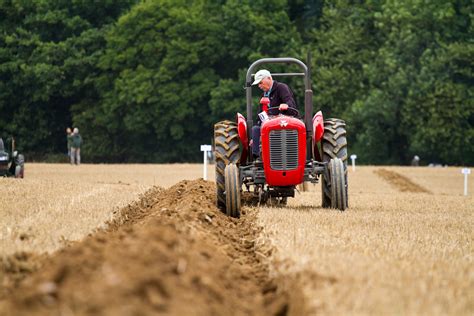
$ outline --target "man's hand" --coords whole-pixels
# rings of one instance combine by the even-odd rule
[[[282,103],[281,105],[280,103],[279,109],[280,111],[284,111],[288,110],[288,104],[284,103]]]

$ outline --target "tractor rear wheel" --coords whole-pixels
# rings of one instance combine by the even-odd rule
[[[239,169],[236,165],[232,163],[225,167],[225,185],[226,207],[226,215],[237,218],[240,216],[241,202],[241,187],[239,173]]]
[[[347,161],[348,157],[347,152],[346,125],[344,121],[339,119],[329,119],[324,121],[324,134],[321,142],[322,158],[322,162],[330,163],[331,159],[338,158],[341,160],[343,166],[345,193],[346,198],[345,201],[345,206],[342,210],[348,207],[348,197],[347,166]],[[324,172],[321,178],[322,196],[322,207],[327,208],[333,207],[332,187],[331,179],[328,172]]]
[[[241,156],[241,152],[237,126],[236,122],[228,121],[222,121],[214,124],[214,141],[215,147],[214,151],[215,161],[215,170],[217,193],[217,205],[223,212],[226,208],[225,181],[225,169],[227,165],[234,164],[238,164]]]

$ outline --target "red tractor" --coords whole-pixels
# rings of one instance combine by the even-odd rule
[[[214,127],[217,197],[217,205],[231,217],[240,217],[242,186],[262,203],[272,201],[285,205],[288,197],[294,197],[296,186],[305,182],[318,183],[320,178],[322,185],[322,207],[338,209],[344,211],[348,206],[347,161],[347,146],[345,122],[339,119],[330,119],[324,120],[321,110],[313,116],[312,92],[309,69],[303,62],[294,58],[266,58],[255,61],[249,68],[246,77],[247,120],[239,112],[235,121],[223,121],[216,123]],[[275,73],[271,76],[303,76],[305,85],[304,118],[300,120],[298,110],[291,108],[284,109],[274,108],[266,109],[268,119],[261,124],[261,160],[254,160],[249,146],[250,132],[253,126],[252,115],[252,74],[257,67],[272,63],[295,64],[302,68],[303,73]],[[268,102],[265,97],[260,102]],[[264,111],[266,104],[262,104]]]

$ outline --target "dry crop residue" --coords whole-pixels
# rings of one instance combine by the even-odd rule
[[[431,194],[431,192],[423,187],[413,182],[408,178],[396,172],[385,169],[378,169],[373,171],[382,178],[387,181],[398,189],[398,190],[402,192],[423,193],[427,193]]]
[[[215,206],[215,184],[201,180],[181,182],[166,190],[155,188],[147,192],[140,201],[122,209],[117,219],[110,223],[107,230],[98,232],[61,250],[49,258],[41,260],[41,268],[29,275],[0,302],[0,315],[46,315],[63,314],[86,315],[146,315],[160,313],[183,315],[205,314],[210,315],[284,315],[288,308],[287,295],[280,292],[274,282],[268,276],[267,258],[268,247],[257,238],[261,228],[255,225],[256,215],[251,209],[238,220],[226,217]]]

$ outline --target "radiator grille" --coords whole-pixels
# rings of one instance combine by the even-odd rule
[[[276,170],[293,170],[297,168],[298,164],[298,134],[297,130],[271,130],[269,136],[270,134],[270,163],[271,169]]]

